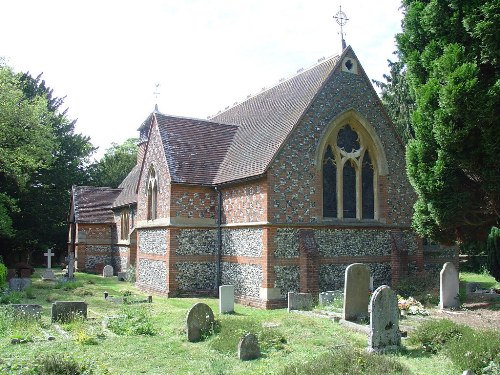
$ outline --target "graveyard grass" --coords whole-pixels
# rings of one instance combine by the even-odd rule
[[[39,304],[43,306],[42,320],[38,322],[33,320],[15,321],[0,312],[0,373],[24,373],[20,369],[30,370],[44,358],[61,355],[75,359],[80,363],[92,362],[96,373],[123,374],[269,374],[309,373],[326,374],[345,373],[345,369],[338,372],[332,366],[361,369],[357,373],[371,373],[371,368],[389,374],[442,374],[459,373],[448,358],[440,354],[430,354],[419,348],[409,346],[397,353],[386,355],[369,355],[363,352],[367,346],[367,335],[353,332],[330,320],[289,313],[284,309],[268,311],[236,305],[234,314],[218,315],[218,299],[165,298],[154,296],[152,304],[123,304],[103,300],[105,290],[112,297],[126,297],[130,300],[148,298],[128,282],[118,282],[116,278],[105,278],[95,275],[76,273],[76,280],[65,284],[39,280],[42,271],[38,270],[32,278],[33,285],[29,292],[23,294],[21,303]],[[214,311],[217,323],[214,327],[214,334],[197,343],[188,342],[184,331],[186,314],[191,306],[200,301],[208,304]],[[88,320],[77,319],[71,323],[58,325],[63,331],[50,324],[51,303],[57,300],[82,300],[88,302]],[[247,331],[258,334],[263,356],[257,360],[242,362],[237,359],[237,342]],[[108,330],[101,326],[105,316],[119,316],[117,320],[108,324]],[[11,344],[11,338],[20,338],[21,344]],[[47,341],[48,334],[56,337],[54,341]],[[65,330],[71,338],[62,337]]]

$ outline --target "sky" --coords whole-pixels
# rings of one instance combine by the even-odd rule
[[[93,145],[100,147],[94,157],[100,158],[113,142],[119,144],[132,137],[138,137],[137,129],[158,104],[159,111],[166,114],[205,119],[228,106],[277,83],[282,78],[293,76],[301,68],[307,69],[321,58],[338,54],[341,49],[340,27],[333,17],[341,6],[348,19],[344,29],[346,43],[353,48],[368,76],[381,81],[383,74],[388,73],[387,59],[394,59],[395,43],[394,37],[401,29],[400,0],[351,0],[347,2],[331,0],[104,0],[0,0],[0,55],[15,72],[29,72],[35,77],[40,74],[57,97],[64,97],[69,119],[77,119],[76,132],[89,136]]]

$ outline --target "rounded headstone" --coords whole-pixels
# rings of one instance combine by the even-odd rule
[[[241,339],[238,345],[238,358],[242,361],[255,359],[260,357],[260,349],[257,337],[253,333],[248,333]]]
[[[444,264],[442,269],[440,273],[440,309],[449,308],[458,308],[460,305],[458,294],[459,294],[459,275],[457,270],[452,262],[448,262]]]
[[[188,341],[193,342],[199,341],[204,333],[210,332],[208,331],[213,328],[214,320],[214,315],[212,309],[207,305],[203,303],[196,303],[188,312],[186,318],[186,323],[187,335]]]
[[[355,320],[361,317],[367,317],[368,315],[369,294],[370,282],[370,275],[368,267],[364,264],[360,263],[355,263],[347,266],[345,273],[344,296],[343,318],[346,320]]]
[[[103,277],[113,277],[113,273],[114,271],[112,266],[110,265],[105,265],[103,269]]]
[[[399,313],[397,297],[393,290],[388,285],[383,285],[374,291],[370,304],[370,330],[368,342],[368,351],[381,351],[395,349],[400,345],[401,339],[399,329]]]

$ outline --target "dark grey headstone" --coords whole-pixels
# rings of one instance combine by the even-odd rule
[[[214,322],[214,315],[212,309],[207,305],[203,303],[196,303],[188,312],[186,317],[186,321],[187,337],[189,342],[195,342],[201,340],[203,334],[207,334],[213,328]]]
[[[27,278],[13,278],[9,280],[9,289],[13,291],[21,291],[31,286],[31,279]]]
[[[60,321],[64,322],[66,321],[70,321],[76,318],[87,318],[87,303],[82,301],[57,301],[52,304],[52,322]]]
[[[10,304],[12,305],[8,305],[13,309],[15,314],[23,315],[35,318],[37,319],[41,317],[42,310],[42,306],[37,304]]]
[[[312,293],[302,293],[288,292],[288,313],[292,310],[312,310],[313,304]]]
[[[375,290],[371,299],[370,306],[370,331],[368,341],[368,351],[377,352],[396,349],[400,346],[401,340],[399,329],[399,313],[397,297],[393,290],[389,286],[383,285]]]
[[[127,281],[128,278],[127,273],[128,272],[118,272],[117,275],[118,281]]]
[[[256,359],[260,357],[260,349],[257,337],[253,333],[248,333],[241,339],[238,345],[238,358],[243,361]]]

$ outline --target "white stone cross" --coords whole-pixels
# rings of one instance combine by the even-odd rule
[[[51,260],[52,256],[53,256],[56,254],[51,252],[51,249],[48,249],[46,253],[44,253],[44,257],[45,255],[47,258],[47,268],[50,269],[51,269]]]

